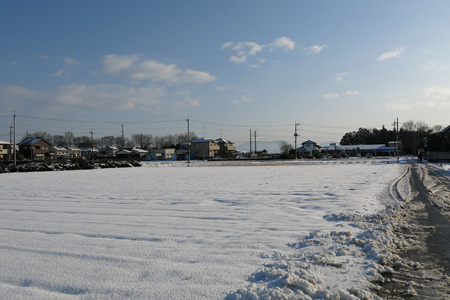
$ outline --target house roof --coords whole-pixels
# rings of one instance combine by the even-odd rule
[[[148,151],[147,150],[139,149],[132,149],[132,152],[139,153],[148,153]]]
[[[41,140],[43,140],[45,143],[50,144],[42,138],[38,137],[29,137],[25,139],[18,143],[17,145],[31,145]]]
[[[122,150],[121,150],[117,152],[116,151],[116,155],[129,154],[130,154],[133,152],[125,149]]]
[[[9,146],[10,142],[5,142],[7,141],[0,140],[0,144],[8,144]]]
[[[313,144],[315,145],[318,144],[310,140],[303,142],[302,145],[309,144]]]
[[[232,144],[231,142],[227,140],[222,138],[219,138],[215,140],[215,142],[220,143]]]
[[[347,151],[360,149],[359,150],[371,151],[380,150],[395,150],[395,147],[386,146],[383,144],[365,144],[361,145],[332,145],[324,147],[326,150]]]
[[[450,125],[448,126],[441,131],[440,133],[450,133]]]
[[[200,138],[193,141],[190,142],[192,143],[207,143],[215,140],[211,139]]]
[[[54,146],[51,148],[57,151],[66,151],[67,149],[63,147]]]

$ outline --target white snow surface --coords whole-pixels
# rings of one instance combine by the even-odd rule
[[[381,251],[375,246],[378,238],[386,244],[389,240],[383,240],[386,224],[374,225],[364,219],[376,218],[398,202],[389,195],[390,185],[405,172],[406,164],[384,161],[359,159],[355,160],[300,162],[287,164],[253,163],[247,166],[200,162],[186,163],[149,163],[139,168],[4,174],[0,175],[0,299],[341,299],[376,298],[369,289],[372,281],[382,280],[378,263]],[[405,182],[402,191],[408,193]]]

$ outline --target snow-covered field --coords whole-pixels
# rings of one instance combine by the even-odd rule
[[[383,256],[376,244],[389,242],[377,226],[390,226],[373,220],[384,214],[387,207],[395,207],[397,201],[390,197],[389,190],[394,181],[404,173],[407,165],[389,161],[359,159],[328,162],[294,162],[286,165],[253,163],[249,166],[196,162],[187,167],[186,163],[146,164],[140,168],[5,174],[0,175],[0,299],[228,299],[253,298],[280,299],[295,295],[295,299],[355,299],[364,295],[370,299],[370,282],[380,277],[380,266],[375,262]],[[402,192],[409,193],[405,182]]]

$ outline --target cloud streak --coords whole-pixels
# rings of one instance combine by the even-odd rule
[[[383,61],[394,58],[401,56],[404,51],[404,49],[402,48],[400,48],[393,51],[384,53],[376,59],[379,61]]]
[[[276,49],[282,49],[286,52],[295,49],[295,42],[291,39],[287,37],[281,37],[276,39],[270,43],[264,44],[259,44],[255,42],[248,41],[244,41],[235,43],[230,41],[223,44],[220,49],[229,49],[235,53],[235,55],[232,55],[229,60],[235,63],[245,63],[249,57],[252,57],[266,50],[270,52]],[[260,58],[259,61],[260,63],[266,60]]]
[[[444,88],[437,86],[438,85],[422,89],[423,94],[424,94],[427,99],[426,104],[431,107],[434,108],[440,108],[438,109],[450,107],[450,89],[448,88]]]
[[[312,46],[308,48],[307,49],[307,55],[313,54],[317,54],[321,53],[324,49],[328,47],[327,45],[315,45],[313,46]]]
[[[119,56],[112,54],[104,56],[102,63],[104,72],[111,75],[118,75],[133,79],[140,80],[148,79],[157,82],[180,83],[204,83],[216,80],[216,77],[206,72],[199,71],[188,69],[180,69],[176,64],[165,64],[152,60],[146,60],[140,61],[139,56],[135,55],[123,56]]]
[[[107,110],[124,110],[154,108],[159,111],[170,110],[175,106],[179,106],[179,103],[184,103],[183,108],[195,106],[199,106],[199,100],[190,98],[188,94],[180,97],[168,92],[164,87],[157,86],[137,87],[131,87],[123,85],[116,85],[100,84],[90,85],[72,84],[46,90],[39,90],[29,89],[18,86],[0,86],[0,106],[5,107],[10,107],[14,104],[15,107],[25,107],[29,110],[38,110],[58,112],[72,111],[74,108],[80,111],[91,111],[92,109]]]

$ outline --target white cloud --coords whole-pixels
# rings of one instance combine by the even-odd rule
[[[237,63],[242,63],[246,61],[247,57],[248,56],[244,55],[240,57],[236,56],[232,56],[230,57],[230,61]]]
[[[61,69],[58,71],[53,73],[52,76],[58,77],[63,75],[64,73],[63,69]]]
[[[324,49],[329,46],[325,45],[315,45],[313,46],[312,46],[307,49],[307,53],[308,55],[311,54],[318,54]]]
[[[159,81],[175,83],[201,83],[213,81],[216,77],[206,72],[192,70],[190,69],[181,69],[173,64],[165,64],[159,63],[153,60],[145,60],[139,63],[139,57],[136,55],[125,56],[105,55],[103,60],[104,72],[113,75],[119,75],[134,79],[149,79],[153,81]]]
[[[137,107],[171,106],[173,104],[169,101],[163,101],[167,94],[164,88],[158,87],[144,87],[138,88],[119,85],[104,85],[100,84],[94,85],[78,85],[74,84],[43,91],[27,89],[17,86],[8,86],[0,87],[0,106],[9,101],[14,101],[17,106],[25,107],[32,110],[36,109],[40,109],[48,111],[66,111],[75,109],[83,111],[95,108],[103,110],[107,109],[112,110],[125,110]]]
[[[66,57],[63,59],[66,64],[71,65],[81,65],[83,64],[79,62],[75,59],[71,57]]]
[[[347,91],[345,94],[345,95],[350,96],[354,95],[358,95],[360,93],[357,91]]]
[[[105,72],[111,74],[117,74],[123,70],[126,70],[130,68],[133,64],[139,60],[139,57],[136,55],[122,56],[118,56],[111,54],[109,55],[105,55],[103,59],[103,63],[104,69]]]
[[[223,44],[220,49],[230,49],[236,53],[230,57],[230,61],[236,63],[243,63],[248,61],[249,57],[252,57],[262,53],[265,49],[269,51],[273,51],[275,49],[284,49],[286,53],[286,51],[293,50],[295,47],[295,42],[291,39],[287,37],[281,37],[276,39],[272,42],[267,44],[259,44],[255,42],[246,41],[240,42],[235,43],[230,41]],[[265,58],[257,57],[256,59],[260,63],[265,62]],[[254,64],[250,64],[251,67],[259,67],[259,65]]]
[[[444,69],[444,65],[441,64],[432,60],[424,64],[422,64],[418,66],[418,70],[421,71],[435,70]]]
[[[283,48],[286,50],[284,51],[293,50],[295,47],[295,42],[289,38],[287,37],[282,37],[275,39],[273,43],[271,44],[275,47],[279,48]]]
[[[236,99],[231,102],[234,104],[238,104],[252,102],[253,100],[248,96],[242,96],[238,99]]]
[[[404,51],[403,47],[398,49],[390,52],[386,52],[382,54],[382,55],[377,58],[378,61],[383,61],[385,60],[394,58],[400,56]]]
[[[401,103],[389,102],[390,103],[386,103],[385,106],[388,110],[400,111],[404,111],[411,110],[411,106],[408,104]]]
[[[334,93],[331,93],[324,95],[323,98],[328,99],[335,99],[339,98],[339,94]]]
[[[428,99],[429,100],[425,103],[429,106],[435,108],[445,108],[450,107],[450,89],[448,88],[442,88],[438,86],[427,87],[421,90]]]
[[[339,81],[343,80],[345,76],[346,77],[350,74],[347,72],[341,72],[343,73],[338,73],[336,76],[336,80]]]

